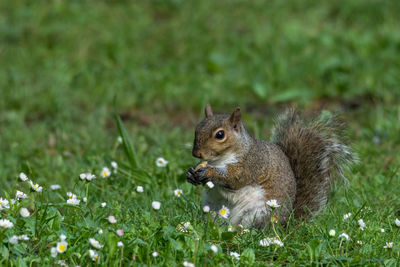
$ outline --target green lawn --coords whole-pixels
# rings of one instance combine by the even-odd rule
[[[0,219],[10,219],[14,226],[10,229],[0,228],[0,266],[47,266],[63,259],[70,266],[92,264],[89,249],[97,251],[100,265],[153,265],[180,266],[185,261],[201,266],[236,265],[328,265],[345,266],[352,265],[395,266],[400,264],[400,227],[395,226],[395,218],[400,219],[400,0],[313,1],[309,0],[231,1],[193,1],[171,0],[127,1],[121,0],[99,1],[50,1],[4,0],[0,3],[0,189],[0,197],[11,201],[18,189],[29,196],[0,211]],[[247,127],[254,135],[268,139],[274,116],[289,106],[297,106],[308,114],[325,108],[339,114],[348,126],[349,138],[361,161],[347,174],[349,185],[336,184],[327,210],[306,224],[294,221],[285,229],[278,227],[277,232],[285,246],[261,247],[259,240],[275,236],[269,231],[244,231],[234,228],[234,233],[212,221],[204,222],[200,198],[204,189],[187,183],[184,172],[197,161],[191,155],[194,127],[203,116],[205,103],[211,103],[215,111],[228,112],[241,105]],[[50,250],[60,242],[60,234],[66,235],[67,250],[53,258]],[[32,192],[28,183],[18,179],[20,171],[44,188],[41,192]],[[115,111],[120,115],[126,130],[123,144],[118,142],[119,131],[114,116]],[[103,167],[111,168],[111,161],[117,162],[119,170],[104,180],[100,175]],[[67,205],[67,191],[76,194],[81,201],[77,206]],[[90,171],[98,177],[90,182],[82,181],[78,175]],[[11,236],[26,234],[30,240],[11,244]],[[159,156],[169,161],[166,167],[157,167],[155,162]],[[30,217],[22,217],[19,212],[21,206],[29,209]],[[104,247],[94,248],[88,238],[95,238]],[[186,232],[179,231],[178,225],[191,222]],[[152,208],[152,201],[162,202],[159,211]],[[367,228],[360,230],[358,219],[364,219]],[[342,232],[350,235],[348,242],[338,237]],[[183,189],[182,197],[174,196],[174,189]],[[230,257],[231,252],[240,253],[240,261]],[[49,185],[60,184],[62,188],[53,192]],[[107,218],[114,215],[117,221],[113,225]],[[387,242],[393,242],[393,248],[383,248]],[[353,213],[348,220],[342,220],[346,213]],[[211,245],[217,245],[218,253],[211,251]],[[337,232],[335,236],[328,235],[331,228]],[[143,193],[137,192],[137,186],[143,186]],[[115,232],[123,228],[122,237]],[[159,257],[151,256],[156,250]]]

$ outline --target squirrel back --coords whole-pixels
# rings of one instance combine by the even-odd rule
[[[275,126],[272,132],[272,142],[276,144],[281,148],[288,158],[296,179],[296,193],[294,205],[294,214],[296,218],[301,217],[307,217],[308,215],[317,213],[326,206],[332,180],[337,176],[345,180],[344,171],[354,159],[349,147],[342,142],[341,125],[331,116],[322,117],[308,121],[300,117],[294,109],[289,109],[276,120]]]

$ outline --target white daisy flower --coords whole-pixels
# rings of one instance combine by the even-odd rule
[[[29,240],[29,237],[25,234],[18,236],[18,239],[21,240],[25,241]]]
[[[56,258],[58,254],[57,249],[56,247],[53,247],[50,249],[51,257]]]
[[[236,260],[240,260],[240,254],[236,252],[230,252],[230,256],[234,257]]]
[[[340,239],[344,239],[349,240],[349,235],[345,233],[343,233],[339,235],[338,238]]]
[[[219,215],[224,218],[227,219],[229,217],[230,211],[227,207],[223,205],[221,209],[219,211]]]
[[[74,205],[78,205],[80,204],[80,200],[76,198],[71,198],[67,200],[67,204]]]
[[[86,173],[86,180],[88,181],[92,181],[90,180],[96,179],[96,175],[95,175],[91,173]]]
[[[29,179],[29,183],[32,189],[37,192],[41,192],[43,188],[39,184],[35,184],[30,180]]]
[[[343,216],[343,220],[347,220],[349,218],[351,218],[349,217],[353,214],[350,213],[348,213]]]
[[[0,210],[7,209],[9,209],[10,205],[9,207],[9,201],[6,199],[0,198]]]
[[[161,205],[162,204],[158,201],[153,201],[152,204],[153,209],[158,210],[160,209]]]
[[[11,236],[8,240],[8,242],[15,245],[16,243],[17,245],[19,240],[17,235],[15,235]]]
[[[155,250],[152,254],[153,257],[158,257],[159,255],[160,254],[156,251]]]
[[[101,229],[99,229],[98,234],[102,235],[103,234],[103,230]]]
[[[214,186],[213,182],[209,181],[205,184],[210,188],[210,189],[214,187]]]
[[[30,216],[30,213],[28,209],[26,208],[21,208],[19,212],[21,216],[25,218]]]
[[[233,227],[229,226],[231,227],[228,227],[227,231],[229,232],[233,232],[234,231]]]
[[[194,267],[196,266],[192,263],[187,261],[184,261],[183,264],[183,266],[188,267]]]
[[[137,187],[136,191],[140,193],[142,193],[144,191],[142,186],[137,186]]]
[[[396,218],[395,221],[396,226],[400,227],[400,220]]]
[[[111,215],[111,216],[108,217],[108,221],[113,224],[115,224],[117,221],[115,217]]]
[[[101,203],[101,207],[104,207],[102,208],[106,207],[107,203],[106,202],[102,202],[104,203]]]
[[[164,159],[165,158],[160,157],[156,159],[156,166],[159,167],[166,167],[168,163],[169,162]]]
[[[364,229],[366,226],[365,221],[364,223],[363,219],[359,219],[358,222],[359,225],[361,230],[365,230]]]
[[[81,200],[84,200],[82,201],[86,203],[87,201],[87,197],[85,197]]]
[[[218,247],[215,245],[211,245],[210,249],[215,253],[218,253]]]
[[[101,172],[101,176],[104,178],[106,178],[110,176],[111,174],[111,173],[108,167],[104,167]]]
[[[123,246],[123,242],[121,241],[120,240],[117,244],[118,247],[122,247]]]
[[[27,175],[25,173],[21,172],[19,175],[19,178],[23,181],[27,181],[28,179]]]
[[[272,208],[275,208],[280,207],[280,206],[277,201],[276,199],[272,199],[267,201],[266,200],[266,204]]]
[[[85,180],[86,178],[86,173],[82,173],[79,175],[80,179]]]
[[[386,245],[382,248],[386,248],[384,249],[389,248],[393,248],[393,242],[386,242]]]
[[[68,244],[66,241],[60,241],[62,242],[58,242],[56,248],[58,253],[63,253],[67,250]]]
[[[17,190],[16,193],[16,199],[23,199],[27,198],[27,195],[26,194],[22,192]]]
[[[10,220],[6,219],[0,219],[0,227],[5,228],[12,228],[14,225]]]
[[[99,260],[99,256],[97,252],[93,250],[90,249],[89,252],[90,258],[91,256],[92,261],[97,262]]]
[[[380,230],[383,234],[385,231],[385,229],[381,228]]]
[[[118,229],[116,232],[118,236],[123,236],[124,235],[124,231],[122,229]]]
[[[333,237],[334,236],[336,235],[336,231],[333,229],[332,229],[329,231],[329,235]]]
[[[117,162],[113,161],[112,160],[111,165],[113,169],[113,172],[116,173],[117,173],[118,167],[118,166]]]
[[[93,238],[89,238],[89,243],[94,247],[98,249],[101,249],[103,247],[100,243],[100,242]]]
[[[181,189],[178,189],[174,190],[174,195],[177,197],[181,197],[182,193],[182,190]]]
[[[61,241],[65,241],[67,237],[65,236],[67,235],[61,234],[59,237]]]
[[[57,184],[53,184],[55,185],[52,185],[51,184],[50,189],[54,191],[55,190],[61,189],[61,186]]]
[[[274,238],[272,242],[272,243],[281,247],[285,246],[284,245],[284,243],[280,240],[276,238]]]
[[[264,247],[270,246],[272,242],[272,238],[265,238],[261,240],[260,239],[259,244]]]
[[[210,211],[210,207],[207,205],[206,204],[203,208],[203,210],[206,214],[207,213]]]

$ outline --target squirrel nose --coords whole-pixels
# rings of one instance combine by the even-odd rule
[[[200,150],[193,149],[192,154],[194,157],[198,158],[202,158],[202,156],[201,152],[198,151]]]

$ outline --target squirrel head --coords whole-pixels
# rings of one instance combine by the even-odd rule
[[[229,153],[234,153],[243,149],[241,137],[245,132],[242,122],[240,108],[236,108],[234,112],[231,115],[227,114],[218,114],[214,115],[210,105],[208,104],[205,109],[206,118],[197,125],[195,132],[195,139],[192,153],[194,157],[200,158],[205,160],[214,161],[219,159],[219,157],[226,155]]]

